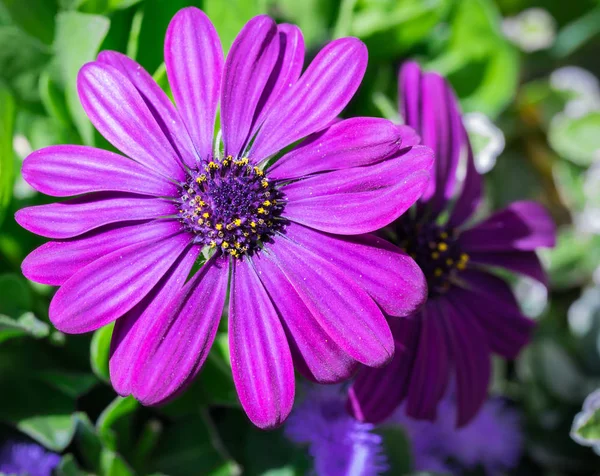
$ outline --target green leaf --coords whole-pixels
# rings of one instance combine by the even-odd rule
[[[2,0],[1,2],[9,12],[13,22],[19,26],[29,34],[36,37],[43,42],[47,44],[51,44],[54,36],[54,29],[55,25],[54,18],[57,12],[57,6],[55,1],[49,0]]]
[[[32,295],[25,279],[15,274],[0,274],[0,314],[4,314],[13,317],[15,317],[31,309],[32,305]]]
[[[26,336],[28,335],[35,338],[43,338],[48,336],[50,331],[50,326],[46,323],[37,319],[32,313],[25,313],[16,320],[4,315],[0,315],[0,343],[14,337]]]
[[[58,370],[53,370],[38,374],[38,378],[70,397],[75,399],[85,394],[94,386],[98,383],[97,378],[93,375],[86,373],[74,373]]]
[[[301,28],[307,48],[311,49],[316,47],[326,41],[329,36],[329,30],[334,21],[337,8],[337,0],[279,0],[276,5],[281,11],[282,16],[285,20],[296,24]]]
[[[109,367],[109,362],[110,344],[114,323],[111,323],[94,332],[90,347],[90,362],[93,372],[102,380],[106,382],[110,382]]]
[[[6,88],[0,85],[0,226],[2,223],[6,209],[11,201],[14,177],[13,133],[15,114],[15,105],[13,97]]]
[[[103,41],[109,30],[110,22],[106,17],[70,11],[57,14],[57,29],[54,47],[57,53],[57,59],[63,83],[66,93],[66,100],[70,113],[85,144],[93,146],[94,138],[92,125],[88,119],[79,101],[76,82],[78,71],[85,63],[94,60]]]
[[[73,455],[68,453],[67,455],[63,456],[58,466],[55,470],[56,476],[85,476],[89,474],[80,469]]]
[[[58,85],[54,81],[48,71],[46,71],[41,74],[39,83],[40,95],[41,100],[48,114],[67,127],[71,127],[71,120],[66,103],[66,100],[64,94]]]
[[[81,411],[73,415],[76,423],[76,432],[75,439],[76,445],[83,460],[87,465],[97,471],[101,468],[101,455],[103,450],[103,446],[94,426],[87,415]]]
[[[580,425],[576,430],[576,433],[583,438],[587,440],[597,440],[600,444],[600,408],[598,408],[587,417]]]
[[[116,422],[133,413],[138,407],[138,402],[131,396],[126,397],[117,397],[100,415],[96,424],[100,437],[106,446],[116,451],[116,435],[113,428]]]
[[[102,452],[101,461],[101,470],[100,474],[104,476],[134,476],[134,473],[124,460],[116,453],[112,451],[106,449]]]
[[[577,118],[572,118],[562,114],[556,117],[551,123],[548,138],[551,145],[558,154],[565,158],[577,164],[585,166],[590,165],[594,160],[600,148],[600,135],[598,132],[600,129],[600,111],[594,111],[584,116]]]
[[[384,474],[394,475],[397,474],[408,474],[412,467],[412,452],[409,440],[404,430],[399,426],[381,426],[377,431],[383,438],[383,446],[388,459],[389,470]]]
[[[74,421],[71,415],[40,415],[20,420],[17,424],[18,429],[51,450],[60,452],[64,450],[70,443],[73,437],[75,429]]]

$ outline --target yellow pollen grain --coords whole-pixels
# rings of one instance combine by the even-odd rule
[[[464,253],[463,252],[460,256],[460,260],[464,262],[466,262],[470,259],[469,258],[468,254]]]
[[[217,223],[215,226],[216,230],[222,230],[223,226],[221,223]]]
[[[272,204],[271,203],[269,200],[266,200],[263,202],[263,206],[268,207]]]
[[[440,254],[436,251],[437,252],[432,252],[431,257],[435,260],[437,260],[440,256]]]
[[[266,212],[264,208],[263,207],[259,207],[257,211],[260,214],[266,214]]]
[[[217,245],[215,241],[213,240],[210,241],[210,246],[211,248],[215,248]]]
[[[199,225],[203,225],[204,221],[204,220],[200,218],[200,220],[199,218],[197,222],[198,224]]]
[[[212,161],[211,160],[208,164],[208,168],[211,169],[218,169],[219,167],[220,166],[216,163]]]
[[[199,206],[199,207],[203,207],[206,206],[206,202],[202,201],[204,200],[198,199],[197,198],[197,202]]]
[[[223,241],[221,245],[221,246],[223,249],[227,249],[229,247],[229,243],[227,241]]]
[[[255,224],[257,223],[253,221],[251,223],[250,221],[250,225],[253,229],[254,228],[258,225]]]
[[[443,272],[442,269],[438,268],[437,267],[434,271],[434,275],[437,277],[438,277],[442,276]]]
[[[237,218],[239,219],[235,219],[234,222],[234,224],[237,226],[241,226],[242,222],[241,219]]]
[[[207,212],[206,212],[201,215],[205,218],[209,218],[210,216],[211,215]]]
[[[450,258],[449,257],[446,261],[446,263],[448,266],[452,266],[454,264],[454,260]]]
[[[241,246],[242,245],[238,242],[235,242],[234,246],[239,249]]]
[[[438,249],[443,252],[448,250],[448,245],[446,243],[442,242],[438,244]]]
[[[261,180],[261,184],[263,188],[267,188],[269,185],[268,181],[267,180],[263,180],[262,182]]]
[[[457,267],[457,269],[461,270],[461,271],[465,269],[466,269],[466,263],[461,261],[461,262],[458,263],[456,267]]]
[[[257,166],[254,166],[253,169],[256,175],[259,176],[259,177],[264,175],[263,171]]]

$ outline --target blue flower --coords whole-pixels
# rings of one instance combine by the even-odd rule
[[[9,475],[46,476],[50,476],[53,470],[60,463],[60,456],[54,453],[47,452],[44,448],[34,443],[11,440],[7,440],[0,445],[0,473]]]

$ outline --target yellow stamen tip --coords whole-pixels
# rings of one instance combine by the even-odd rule
[[[437,277],[438,277],[442,276],[443,272],[442,269],[438,268],[437,267],[434,271],[434,275]]]
[[[448,249],[448,245],[446,243],[442,242],[438,244],[438,249],[443,252],[447,250]]]
[[[215,226],[216,230],[222,230],[223,226],[221,223],[217,223]]]

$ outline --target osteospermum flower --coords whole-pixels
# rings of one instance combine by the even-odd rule
[[[50,476],[55,468],[60,462],[60,456],[54,453],[47,452],[43,447],[34,443],[14,440],[6,440],[0,444],[0,474],[9,475]]]
[[[366,234],[391,222],[411,206],[424,190],[432,160],[431,149],[417,145],[411,130],[380,119],[358,118],[339,122],[335,119],[357,90],[367,64],[366,47],[354,37],[337,40],[325,46],[303,73],[304,49],[301,32],[294,25],[277,25],[267,16],[254,17],[241,31],[224,61],[218,37],[205,13],[190,7],[175,15],[165,37],[165,64],[176,107],[140,65],[116,52],[102,52],[97,60],[81,68],[77,87],[85,111],[96,128],[127,157],[89,147],[57,146],[36,151],[24,161],[23,177],[40,192],[55,196],[83,195],[64,202],[22,209],[15,217],[24,228],[55,240],[32,252],[23,263],[23,273],[34,281],[61,286],[50,304],[49,315],[56,328],[68,333],[90,332],[115,320],[110,357],[111,380],[118,394],[132,394],[144,404],[161,404],[185,387],[199,372],[215,337],[227,295],[229,299],[229,339],[233,377],[243,407],[255,425],[265,428],[281,424],[291,409],[294,396],[294,367],[318,383],[348,378],[359,362],[371,366],[384,365],[394,353],[393,338],[383,314],[408,314],[418,307],[426,295],[423,274],[409,257],[380,238]],[[220,105],[221,130],[214,139],[215,118]]]
[[[533,322],[523,316],[509,286],[491,272],[491,268],[500,267],[545,282],[544,272],[534,250],[539,247],[553,247],[555,240],[555,226],[546,211],[538,203],[523,201],[514,203],[472,227],[468,222],[477,208],[482,195],[482,178],[476,171],[472,152],[453,92],[444,79],[435,73],[423,73],[415,63],[407,63],[400,72],[400,94],[405,121],[421,134],[423,143],[433,148],[437,159],[433,178],[416,207],[382,232],[414,257],[427,278],[429,294],[427,303],[409,319],[396,319],[392,324],[397,350],[394,360],[385,369],[361,369],[350,392],[349,405],[358,419],[374,422],[382,421],[405,399],[407,415],[417,418],[435,419],[437,405],[444,394],[450,375],[456,379],[457,423],[460,427],[473,419],[486,397],[490,374],[490,355],[494,353],[513,359],[530,338]],[[455,175],[462,155],[467,155],[466,175],[460,189]]]

